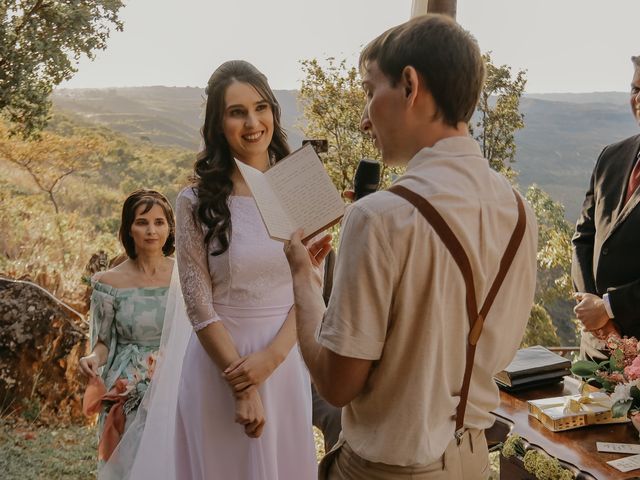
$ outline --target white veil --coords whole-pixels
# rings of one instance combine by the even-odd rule
[[[175,261],[168,295],[164,323],[157,362],[150,386],[142,400],[137,413],[108,462],[98,472],[98,480],[136,480],[143,479],[166,480],[175,480],[175,422],[179,383],[184,356],[192,328],[187,316],[179,279],[177,262]]]

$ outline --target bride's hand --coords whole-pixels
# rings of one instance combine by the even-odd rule
[[[80,357],[79,363],[80,369],[82,373],[90,378],[97,376],[99,365],[99,358],[95,352],[81,358]]]
[[[257,389],[252,387],[241,394],[236,396],[235,413],[235,422],[243,425],[246,435],[252,438],[258,438],[262,432],[266,421],[264,409]]]
[[[256,387],[263,383],[273,372],[284,359],[282,355],[277,354],[267,349],[252,353],[233,362],[223,371],[223,376],[235,392],[241,392],[252,386]]]

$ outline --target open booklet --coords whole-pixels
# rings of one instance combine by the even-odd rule
[[[301,227],[304,231],[305,240],[337,223],[344,214],[345,206],[340,194],[336,189],[311,145],[305,145],[280,161],[264,173],[236,159],[236,163],[248,186],[256,202],[262,218],[271,237],[278,240],[289,240],[292,234]]]

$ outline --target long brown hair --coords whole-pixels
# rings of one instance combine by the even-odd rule
[[[234,188],[231,178],[234,168],[233,158],[227,140],[224,135],[222,125],[225,106],[225,94],[229,85],[235,81],[246,83],[254,87],[264,100],[270,104],[273,114],[273,135],[268,150],[269,156],[277,162],[288,155],[290,151],[286,141],[286,135],[281,126],[280,119],[280,107],[273,92],[269,86],[266,77],[250,63],[240,60],[233,60],[224,63],[218,67],[210,77],[206,90],[207,97],[205,119],[201,132],[204,142],[204,148],[199,154],[194,166],[193,182],[197,188],[198,201],[196,214],[199,221],[208,228],[205,238],[205,245],[209,245],[211,240],[216,239],[217,243],[211,255],[220,255],[228,249],[231,235],[231,216],[228,204],[228,199]]]

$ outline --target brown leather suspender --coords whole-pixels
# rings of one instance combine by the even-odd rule
[[[519,195],[514,191],[518,209],[518,219],[516,225],[500,263],[500,267],[497,275],[480,310],[478,311],[473,274],[468,256],[456,236],[443,218],[429,201],[414,192],[396,184],[387,190],[411,202],[431,225],[450,252],[462,273],[466,287],[466,303],[470,326],[470,332],[468,338],[465,369],[459,403],[456,412],[456,430],[455,435],[459,443],[464,432],[464,419],[477,343],[482,331],[484,321],[511,265],[524,235],[526,227],[526,216],[523,203]]]

